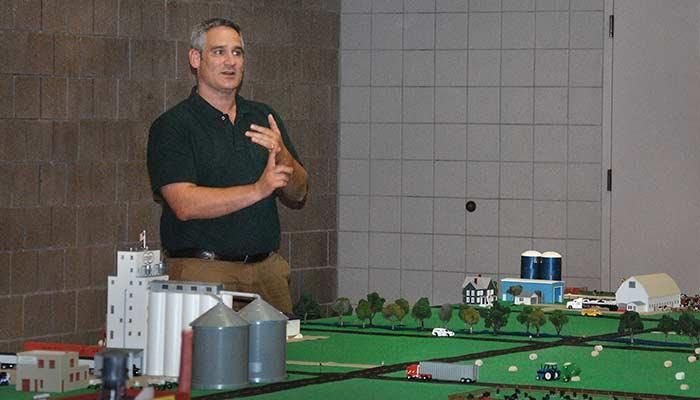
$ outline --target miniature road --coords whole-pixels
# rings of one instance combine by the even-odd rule
[[[192,398],[202,400],[223,400],[235,397],[245,397],[281,391],[312,385],[321,384],[360,378],[377,379],[383,375],[403,370],[409,365],[424,361],[456,362],[461,361],[491,357],[521,352],[527,352],[560,346],[576,345],[590,341],[610,339],[624,336],[624,334],[615,332],[607,334],[583,337],[566,338],[558,341],[542,343],[541,342],[529,344],[518,348],[502,349],[429,360],[419,360],[341,373],[327,373],[312,378],[275,383],[262,386],[245,388],[237,390],[206,395]],[[647,397],[650,398],[670,398],[666,397]],[[421,337],[431,338],[433,337],[422,335]]]
[[[304,361],[288,360],[285,364],[292,365],[319,366],[338,367],[363,368],[374,368],[378,365],[364,364],[340,363],[330,361],[322,362]]]

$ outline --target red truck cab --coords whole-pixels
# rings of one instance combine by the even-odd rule
[[[411,364],[406,367],[406,375],[407,379],[412,380],[412,379],[431,380],[432,378],[432,374],[424,374],[420,373],[420,369],[418,364]]]

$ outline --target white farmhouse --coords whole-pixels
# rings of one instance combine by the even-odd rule
[[[619,306],[627,311],[648,312],[654,312],[674,308],[680,306],[680,289],[672,278],[667,273],[657,273],[655,274],[641,275],[633,276],[625,280],[616,291],[616,301]]]

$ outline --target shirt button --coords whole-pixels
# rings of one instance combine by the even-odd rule
[[[225,121],[226,117],[225,115],[222,115],[221,118],[222,121]]]

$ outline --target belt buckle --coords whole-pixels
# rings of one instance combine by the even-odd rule
[[[248,263],[249,255],[245,255],[244,260],[243,258],[243,263],[246,264]]]
[[[201,255],[203,259],[211,260],[215,260],[216,258],[216,256],[214,252],[205,250],[201,252]]]

